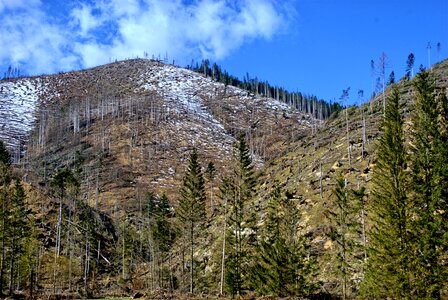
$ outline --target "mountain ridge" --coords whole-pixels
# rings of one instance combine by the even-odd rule
[[[274,157],[285,142],[301,132],[310,131],[323,122],[308,115],[295,110],[285,103],[220,83],[193,71],[149,60],[137,59],[118,62],[81,71],[32,78],[14,79],[17,87],[35,85],[29,92],[36,110],[28,110],[26,117],[30,125],[21,134],[14,131],[13,135],[19,136],[21,143],[20,150],[29,175],[42,184],[64,165],[73,165],[76,156],[86,150],[88,164],[83,166],[97,175],[91,174],[83,185],[85,197],[95,208],[102,200],[91,198],[104,190],[106,198],[114,198],[114,188],[124,187],[123,199],[129,199],[138,194],[136,186],[161,186],[155,190],[160,194],[165,187],[169,195],[176,195],[177,183],[182,179],[183,165],[192,147],[197,147],[204,161],[214,161],[219,172],[225,174],[225,160],[232,155],[234,139],[243,133],[248,137],[251,147],[251,153],[260,166]],[[122,176],[122,182],[117,184],[104,166],[104,177],[98,167],[103,159],[108,164],[113,165],[118,177]],[[99,187],[92,188],[92,182],[98,181],[95,177],[108,178],[102,187],[100,178]],[[19,105],[19,95],[11,101]],[[3,94],[2,103],[8,99],[8,94]],[[9,136],[3,138],[19,143]],[[25,152],[25,145],[32,154]],[[41,91],[39,85],[45,86]]]
[[[245,138],[259,174],[255,207],[263,213],[275,187],[281,188],[286,198],[294,203],[303,215],[298,232],[311,240],[312,253],[318,257],[321,271],[318,280],[324,283],[323,290],[335,294],[337,279],[332,271],[337,245],[327,236],[331,226],[327,212],[333,205],[333,194],[338,176],[343,176],[349,189],[367,187],[366,201],[369,201],[372,174],[376,161],[375,147],[380,135],[380,125],[383,117],[382,94],[359,107],[347,107],[324,122],[295,110],[284,103],[217,82],[191,71],[153,61],[131,60],[107,65],[84,71],[34,79],[16,80],[17,95],[26,94],[29,84],[44,85],[40,102],[33,96],[36,88],[28,88],[27,103],[39,103],[24,155],[15,166],[15,172],[25,180],[31,197],[30,204],[37,215],[47,251],[55,244],[52,234],[58,209],[57,191],[51,183],[59,172],[69,168],[79,179],[79,191],[66,200],[63,210],[68,217],[76,200],[87,206],[104,235],[105,253],[115,253],[112,247],[119,245],[114,231],[109,232],[110,223],[119,231],[123,223],[135,228],[136,234],[142,231],[139,218],[143,213],[149,195],[167,195],[174,212],[180,199],[179,192],[191,150],[196,147],[204,173],[208,162],[216,166],[216,179],[206,178],[207,212],[213,222],[207,230],[209,236],[203,236],[203,246],[196,249],[197,258],[202,260],[215,259],[207,265],[207,274],[217,280],[214,271],[219,261],[212,257],[219,243],[224,217],[218,213],[223,209],[218,197],[221,178],[231,174],[234,160],[235,141],[242,134]],[[405,130],[409,130],[410,115],[413,108],[413,79],[396,83],[401,95],[402,113],[406,117]],[[430,72],[438,74],[436,84],[445,89],[448,76],[448,60],[433,67]],[[265,220],[261,212],[260,226]],[[387,87],[385,97],[391,93]],[[18,96],[11,102],[19,101]]]

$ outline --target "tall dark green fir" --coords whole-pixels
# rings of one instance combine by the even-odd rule
[[[226,187],[222,189],[222,198],[227,198],[229,207],[227,232],[226,236],[228,249],[225,264],[225,276],[226,290],[233,295],[240,295],[250,286],[249,277],[250,270],[253,266],[253,259],[252,255],[255,249],[257,227],[256,229],[257,212],[253,205],[254,203],[256,179],[252,162],[247,144],[243,136],[241,135],[236,147],[235,160],[235,166],[230,176],[224,180]]]
[[[448,138],[447,130],[448,110],[448,103],[445,89],[436,89],[435,80],[430,72],[422,70],[415,78],[414,86],[416,93],[414,113],[412,117],[414,133],[411,151],[412,185],[415,204],[415,216],[412,220],[416,251],[413,266],[415,273],[415,277],[413,281],[413,294],[423,299],[440,299],[442,291],[447,288],[448,272],[446,265],[448,238]]]
[[[301,232],[299,224],[301,220],[301,215],[297,206],[294,202],[290,200],[282,193],[280,188],[276,186],[269,201],[266,213],[266,217],[260,230],[261,236],[258,246],[257,256],[257,262],[251,273],[253,285],[258,293],[262,295],[272,295],[280,297],[293,296],[309,296],[319,287],[314,277],[317,269],[315,260],[311,254],[309,240]]]
[[[205,187],[205,183],[199,162],[198,161],[198,154],[196,149],[193,149],[191,153],[187,169],[180,192],[181,196],[177,213],[183,235],[187,237],[190,250],[190,293],[194,292],[195,267],[194,252],[198,236],[204,227],[206,219],[206,211],[205,204],[206,200]]]
[[[368,257],[368,263],[364,281],[362,285],[362,291],[364,295],[376,298],[382,298],[405,299],[410,297],[410,234],[409,236],[410,203],[407,193],[409,174],[407,170],[407,156],[403,131],[403,118],[400,111],[399,90],[395,86],[387,102],[384,120],[381,127],[381,135],[377,150],[377,162],[374,170],[372,195],[368,210],[372,227],[369,232]]]

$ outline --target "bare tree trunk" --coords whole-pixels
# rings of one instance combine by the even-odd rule
[[[320,160],[320,198],[323,199],[323,192],[322,177],[323,177],[322,174],[322,160]]]
[[[4,264],[5,258],[5,239],[4,232],[2,236],[1,249],[0,268],[0,296],[4,295],[3,294],[3,282],[4,272],[4,268],[5,262]],[[2,216],[2,228],[5,233],[5,216]],[[4,212],[4,207],[2,207],[2,208]]]
[[[181,252],[182,259],[181,257],[182,263],[182,269],[181,267],[182,273],[182,283],[184,287],[185,285],[185,245],[186,247],[185,243],[185,239],[183,242],[182,249],[182,254]]]
[[[350,167],[351,165],[351,148],[349,134],[348,114],[348,108],[345,109],[346,113],[346,130],[348,153],[348,161]]]
[[[193,293],[194,289],[194,265],[193,267],[194,259],[194,225],[192,221],[191,224],[190,230],[191,238],[191,251],[190,256],[191,254],[190,261],[190,293]]]
[[[340,218],[344,222],[341,224],[342,228],[342,253],[343,267],[343,287],[342,285],[343,291],[343,300],[346,300],[347,288],[347,274],[346,264],[347,260],[346,255],[346,244],[345,240],[346,228],[346,224],[345,216]],[[344,183],[345,197],[347,197],[347,179],[344,179]],[[341,208],[341,214],[345,214],[345,211],[346,207]]]
[[[56,249],[56,257],[59,257],[60,253],[61,243],[62,219],[62,208],[63,194],[61,194],[61,197],[59,203],[59,212],[57,228],[57,232]]]
[[[227,199],[225,200],[224,211],[224,216],[223,237],[222,253],[221,264],[221,269],[220,288],[220,295],[223,295],[224,281],[225,261],[225,257],[226,239],[226,235],[227,215]]]
[[[364,263],[367,263],[367,240],[366,235],[365,216],[365,206],[364,199],[361,199],[362,203],[361,204],[361,214],[362,230],[363,248],[364,259]]]
[[[123,280],[127,279],[125,277],[125,233],[124,229],[125,225],[123,222],[123,227],[122,248],[122,278]]]
[[[10,263],[9,282],[8,287],[9,291],[9,295],[12,295],[13,289],[14,268],[14,263],[15,247],[15,243],[16,241],[14,236],[12,239],[11,252]]]
[[[364,109],[362,109],[362,120],[363,124],[362,133],[362,159],[364,159],[364,155],[366,142],[366,122],[365,118]]]
[[[86,292],[88,289],[87,282],[88,284],[88,277],[90,266],[90,246],[88,240],[88,236],[86,232],[85,249],[85,254],[84,273],[84,288]]]

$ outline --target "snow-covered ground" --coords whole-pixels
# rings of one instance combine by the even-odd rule
[[[289,116],[306,126],[309,122],[308,118],[303,119],[303,114],[299,113],[284,103],[273,99],[251,95],[246,91],[230,86],[225,87],[223,83],[217,82],[193,71],[169,65],[149,63],[137,66],[133,76],[128,77],[129,83],[135,84],[135,92],[143,90],[156,92],[163,100],[168,112],[180,115],[173,124],[178,132],[185,132],[193,144],[206,140],[222,144],[221,148],[226,152],[231,151],[231,146],[235,140],[226,130],[244,123],[246,127],[250,126],[248,118],[237,120],[241,116],[246,116],[254,111],[263,110],[262,116],[266,119],[272,119],[278,115]],[[35,124],[36,111],[39,106],[60,101],[65,97],[70,97],[69,93],[76,89],[70,89],[70,84],[77,83],[78,77],[68,78],[55,75],[48,78],[26,78],[0,82],[0,137],[10,149],[17,153],[24,150],[19,146],[25,143]],[[226,127],[210,110],[220,106],[217,101],[226,101],[225,108],[231,114],[225,119]],[[73,74],[82,78],[82,74]],[[84,92],[84,88],[78,88]],[[68,84],[68,88],[64,86]]]
[[[219,84],[192,71],[168,65],[158,65],[149,67],[141,78],[140,82],[144,88],[151,91],[155,91],[167,101],[170,102],[170,108],[178,112],[185,112],[196,116],[209,123],[213,127],[220,130],[224,130],[224,126],[209,113],[203,103],[199,95],[207,96],[211,96],[213,90],[219,88]]]
[[[39,96],[46,90],[46,85],[40,78],[32,79],[23,78],[25,79],[19,79],[13,82],[0,82],[0,139],[4,141],[7,147],[11,149],[15,152],[19,150],[19,145],[25,140],[33,128],[35,117],[35,111],[39,100]]]

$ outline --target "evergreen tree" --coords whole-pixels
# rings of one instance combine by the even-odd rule
[[[228,255],[225,262],[225,279],[227,291],[234,295],[240,295],[243,291],[249,287],[249,274],[253,263],[251,255],[255,249],[256,239],[256,211],[252,205],[254,200],[256,180],[250,155],[249,149],[243,136],[241,134],[236,148],[235,163],[235,167],[231,176],[225,179],[226,186],[221,189],[223,194],[222,197],[229,200],[228,226],[228,230],[226,235],[227,239]]]
[[[12,182],[9,154],[5,150],[0,161],[0,297],[4,292],[7,287],[7,294],[10,295],[18,288],[26,288],[27,281],[34,269],[36,240],[32,236],[33,230],[30,216],[30,212],[26,207],[26,195],[20,180],[16,179],[14,185]],[[2,147],[3,143],[0,143],[0,153]],[[28,283],[32,286],[32,279]]]
[[[383,122],[381,128],[382,133],[377,150],[378,156],[373,178],[373,195],[369,207],[370,221],[373,225],[369,233],[368,263],[362,288],[363,294],[379,298],[410,298],[410,255],[410,238],[409,234],[410,204],[406,189],[408,188],[407,155],[405,147],[403,132],[403,118],[400,112],[400,102],[398,89],[394,87],[388,101]]]
[[[395,75],[394,71],[392,71],[389,76],[389,79],[387,84],[388,86],[391,85],[395,83]]]
[[[57,172],[53,177],[51,181],[51,185],[55,190],[59,199],[59,214],[56,232],[57,232],[56,242],[56,246],[55,255],[58,256],[60,255],[61,245],[62,229],[63,217],[62,219],[63,212],[62,207],[63,209],[63,203],[67,194],[67,189],[72,187],[76,189],[79,187],[79,183],[75,177],[70,169],[66,168],[63,168]]]
[[[352,190],[347,187],[347,180],[340,176],[337,180],[334,192],[334,206],[328,211],[332,226],[328,236],[335,242],[337,247],[336,264],[337,269],[335,273],[338,277],[341,285],[341,295],[344,300],[351,294],[350,292],[358,288],[355,278],[355,274],[360,273],[363,260],[357,255],[361,246],[362,237],[360,233],[360,224],[358,221],[358,206],[355,200],[359,200],[358,197],[361,192]]]
[[[198,161],[198,155],[196,149],[193,150],[190,156],[189,163],[183,182],[180,192],[181,198],[177,212],[178,219],[184,236],[187,237],[190,249],[190,292],[194,293],[194,280],[195,276],[194,271],[195,267],[194,252],[198,236],[204,228],[206,217],[205,203],[206,199],[205,190],[205,184],[200,165]]]
[[[263,295],[286,296],[309,296],[319,286],[311,280],[315,270],[315,260],[310,255],[310,247],[308,239],[299,233],[300,213],[295,204],[288,200],[281,192],[280,188],[277,186],[274,190],[269,201],[267,211],[267,216],[262,229],[262,234],[257,253],[257,262],[252,272],[252,281],[258,293]]]
[[[216,174],[216,169],[212,161],[210,161],[207,166],[206,171],[206,175],[208,182],[210,186],[210,206],[211,214],[213,215],[215,210],[215,206],[213,196],[214,181]]]
[[[120,281],[125,282],[131,279],[134,271],[134,266],[133,259],[135,255],[136,246],[134,242],[136,234],[135,228],[131,225],[131,221],[128,214],[126,213],[120,222],[118,226],[119,231],[117,235],[121,238],[116,245],[117,247],[116,252],[119,256],[114,260],[121,268],[121,276]]]
[[[164,288],[168,287],[169,288],[173,287],[172,277],[170,272],[165,269],[165,263],[168,259],[170,250],[174,242],[175,236],[175,232],[170,223],[169,218],[171,212],[171,208],[169,204],[167,196],[163,194],[159,202],[157,207],[154,225],[152,227],[152,236],[154,240],[155,247],[158,251],[157,260],[159,271],[159,279],[161,287]],[[169,283],[167,287],[164,283],[165,282]]]
[[[156,216],[155,223],[153,227],[153,233],[154,239],[158,246],[159,250],[166,255],[171,247],[174,240],[174,231],[169,221],[169,217],[171,213],[171,207],[169,204],[167,196],[163,194],[158,205],[156,212]]]
[[[429,72],[422,70],[416,77],[414,85],[417,95],[413,117],[414,133],[412,148],[412,181],[413,195],[416,207],[415,216],[412,220],[413,233],[415,234],[416,252],[413,261],[413,266],[415,270],[415,277],[413,281],[413,294],[426,299],[440,299],[441,291],[447,287],[448,273],[446,266],[443,262],[447,258],[448,230],[448,138],[447,130],[448,122],[448,103],[445,91],[436,90],[433,79]]]
[[[10,197],[10,189],[11,177],[9,165],[10,163],[10,158],[9,154],[3,144],[0,140],[0,298],[3,294],[6,275],[7,247],[9,239],[8,231],[9,229],[9,219]]]
[[[11,203],[9,214],[9,230],[8,234],[10,237],[10,250],[9,258],[10,256],[9,287],[9,294],[12,294],[15,281],[16,271],[18,271],[20,267],[20,260],[25,252],[25,246],[27,238],[30,237],[31,229],[28,217],[28,212],[25,206],[25,201],[26,197],[25,192],[19,180],[17,178],[12,192]]]
[[[9,166],[11,163],[11,157],[4,144],[3,141],[0,140],[0,162],[7,166]]]
[[[405,75],[408,80],[414,76],[413,71],[413,69],[415,58],[413,53],[410,53],[408,56],[408,58],[406,64],[406,75]]]

